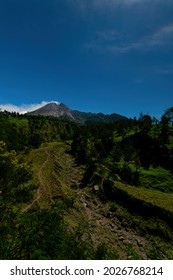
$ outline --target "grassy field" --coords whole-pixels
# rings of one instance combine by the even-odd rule
[[[173,176],[170,171],[160,167],[156,168],[154,168],[150,167],[148,170],[141,168],[138,170],[140,174],[140,184],[145,187],[157,189],[163,192],[173,192]]]
[[[153,189],[148,189],[142,186],[138,187],[133,186],[121,183],[122,182],[116,182],[115,184],[115,188],[118,189],[119,189],[125,192],[130,196],[142,201],[153,205],[171,212],[173,213],[173,202],[172,204],[173,198],[173,193],[170,194],[161,192],[161,191]]]

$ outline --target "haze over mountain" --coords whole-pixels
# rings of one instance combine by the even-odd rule
[[[126,119],[126,117],[115,113],[114,114],[106,115],[102,113],[93,113],[81,112],[77,110],[73,110],[66,106],[65,104],[61,103],[52,102],[48,104],[47,104],[40,108],[34,111],[28,113],[31,115],[39,116],[37,115],[46,116],[51,116],[59,118],[60,117],[70,119],[76,122],[85,124],[89,123],[100,122],[98,121],[107,122],[112,122],[117,121],[122,119]]]

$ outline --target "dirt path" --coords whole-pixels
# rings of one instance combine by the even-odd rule
[[[45,182],[43,178],[44,178],[43,173],[44,169],[48,163],[49,159],[50,159],[50,155],[51,155],[49,151],[48,150],[47,148],[45,151],[47,157],[45,161],[40,168],[39,173],[38,171],[38,176],[39,184],[40,186],[38,190],[44,188],[44,186]],[[40,191],[39,192],[40,194]]]
[[[49,151],[48,150],[47,148],[45,151],[46,155],[46,159],[41,166],[38,173],[38,184],[39,186],[35,195],[35,197],[32,202],[32,203],[28,205],[24,208],[23,208],[21,212],[23,213],[29,211],[33,206],[41,197],[44,192],[46,187],[45,184],[44,175],[43,173],[45,168],[49,161],[50,155]]]
[[[83,230],[83,234],[82,239],[85,239],[85,235],[88,234],[95,245],[103,243],[107,244],[113,248],[117,248],[120,259],[134,258],[134,254],[140,258],[147,259],[146,252],[146,248],[150,248],[149,242],[143,237],[138,234],[128,226],[128,222],[122,216],[119,218],[118,214],[119,208],[114,214],[110,210],[110,202],[102,202],[97,195],[98,194],[93,192],[92,188],[84,187],[81,188],[81,183],[83,176],[83,171],[81,167],[76,164],[74,159],[68,152],[69,148],[61,146],[57,146],[48,148],[45,149],[46,158],[40,167],[38,173],[38,182],[39,186],[32,202],[24,208],[22,210],[23,213],[28,211],[41,199],[45,199],[44,196],[49,190],[53,200],[53,193],[56,192],[56,187],[58,193],[61,192],[61,187],[66,186],[66,188],[70,190],[74,199],[74,205],[69,210],[66,215],[68,227],[71,232],[75,232],[77,228],[82,226]],[[53,166],[55,172],[55,176],[52,180],[51,173],[49,173],[49,179],[45,178],[52,167]]]

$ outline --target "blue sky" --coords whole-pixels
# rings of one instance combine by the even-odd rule
[[[0,108],[5,109],[23,111],[36,108],[53,100],[64,103],[71,108],[83,111],[111,113],[115,112],[130,117],[139,116],[140,112],[158,117],[168,108],[173,106],[173,0],[60,0],[0,0]]]

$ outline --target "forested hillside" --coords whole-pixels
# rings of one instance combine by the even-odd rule
[[[78,125],[73,122],[52,117],[32,116],[6,112],[0,112],[0,254],[0,259],[173,259],[173,117],[173,107],[165,111],[160,121],[147,115],[142,115],[137,119],[126,119],[106,124],[101,122],[87,125]]]

